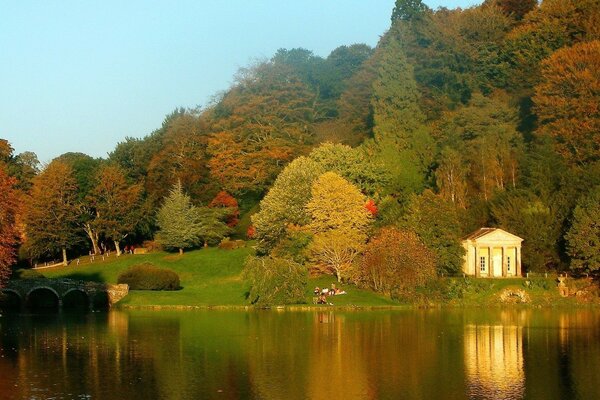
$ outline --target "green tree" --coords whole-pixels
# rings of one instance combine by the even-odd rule
[[[307,282],[307,271],[305,267],[288,259],[268,257],[249,257],[246,261],[244,267],[243,276],[246,283],[249,287],[248,299],[251,304],[262,306],[305,303],[305,293]]]
[[[433,253],[435,257],[435,263],[438,273],[458,273],[461,269],[464,250],[460,242],[461,232],[458,212],[455,205],[430,191],[426,189],[421,196],[414,195],[411,197],[403,223],[409,230],[416,232],[420,239]]]
[[[389,181],[389,176],[383,167],[375,161],[370,160],[364,152],[359,148],[353,148],[342,144],[324,143],[312,150],[308,157],[318,163],[323,171],[335,172],[356,186],[364,193],[369,195],[373,195],[381,191]]]
[[[309,247],[309,251],[314,261],[330,272],[334,273],[340,282],[346,277],[353,268],[354,261],[363,249],[365,244],[371,215],[365,207],[367,199],[356,187],[346,180],[333,172],[326,172],[314,182],[311,192],[312,197],[306,205],[306,209],[310,217],[310,222],[307,226],[308,231],[313,234],[313,240]]]
[[[199,237],[206,247],[209,244],[213,245],[218,243],[232,231],[226,222],[231,213],[230,209],[222,208],[200,207],[198,209],[198,220],[200,229],[199,233]]]
[[[368,152],[383,164],[392,174],[391,192],[407,195],[422,190],[426,183],[426,175],[431,162],[431,149],[433,144],[429,132],[425,125],[425,118],[418,104],[419,96],[412,66],[408,62],[402,47],[398,29],[392,28],[382,39],[377,51],[381,53],[378,68],[378,77],[373,84],[374,140],[367,145]]]
[[[557,268],[560,263],[559,251],[558,247],[562,229],[561,219],[557,212],[555,204],[551,206],[549,202],[526,190],[512,190],[499,195],[491,201],[490,207],[492,216],[496,224],[500,227],[523,238],[523,264],[530,271],[546,271]]]
[[[288,226],[308,224],[310,217],[305,207],[311,197],[311,189],[314,181],[324,172],[319,164],[311,159],[304,157],[298,157],[284,168],[275,181],[273,185],[260,203],[260,211],[251,217],[256,231],[255,236],[258,242],[257,251],[261,254],[268,253],[284,236]]]
[[[408,21],[418,18],[430,9],[420,0],[396,0],[394,8],[392,12],[391,20],[394,22],[397,20]]]
[[[496,0],[496,4],[507,14],[515,18],[515,19],[520,20],[529,12],[536,8],[538,1],[536,0]]]
[[[600,186],[595,186],[588,194],[581,197],[576,206],[573,212],[573,222],[571,227],[565,236],[567,243],[567,251],[571,258],[571,268],[583,268],[591,270],[600,270]]]
[[[95,217],[91,224],[97,233],[114,242],[117,256],[121,256],[120,242],[135,231],[136,224],[139,219],[139,212],[141,189],[140,185],[131,185],[126,181],[124,171],[118,166],[111,165],[104,167],[98,171],[95,181],[95,186],[88,196],[88,201]]]
[[[77,183],[70,166],[60,161],[52,161],[42,173],[34,178],[30,195],[27,201],[24,220],[27,245],[33,256],[52,255],[62,251],[63,264],[67,266],[67,250],[76,244],[80,238],[79,231],[79,216]]]
[[[157,223],[159,230],[156,236],[157,242],[168,249],[178,249],[180,254],[183,254],[183,250],[189,248],[199,245],[201,241],[202,228],[198,209],[192,204],[189,196],[184,193],[180,183],[176,183],[171,190],[169,196],[165,198],[164,202],[157,214]]]

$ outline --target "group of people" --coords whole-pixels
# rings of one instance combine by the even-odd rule
[[[328,304],[327,299],[328,296],[341,295],[346,294],[346,291],[338,289],[334,283],[332,283],[330,288],[323,288],[315,287],[314,292],[315,296],[318,296],[317,300],[317,304]]]

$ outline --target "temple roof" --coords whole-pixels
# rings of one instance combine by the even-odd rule
[[[499,228],[494,228],[482,227],[475,231],[462,238],[462,240],[476,240],[483,237],[493,233],[499,233],[503,234],[508,235],[516,239],[523,241],[524,239],[517,236]]]

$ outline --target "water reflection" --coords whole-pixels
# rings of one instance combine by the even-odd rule
[[[387,399],[544,398],[600,398],[595,372],[600,369],[600,311],[559,312],[505,311],[429,311],[337,312],[220,312],[116,312],[81,315],[17,316],[0,318],[0,394],[3,399],[81,398],[180,399],[202,398],[237,399]]]
[[[465,359],[465,368],[469,391],[469,398],[488,398],[519,399],[523,397],[525,380],[523,361],[523,330],[522,326],[506,325],[466,325],[464,337]]]

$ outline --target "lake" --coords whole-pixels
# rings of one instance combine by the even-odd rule
[[[115,311],[85,314],[9,315],[0,316],[0,399],[402,399],[600,399],[600,310],[430,310],[324,311]]]

